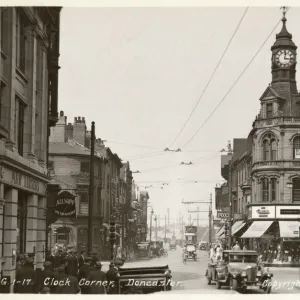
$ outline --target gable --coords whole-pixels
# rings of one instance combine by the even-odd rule
[[[261,101],[268,98],[268,99],[273,98],[279,99],[283,99],[270,85],[265,91],[260,98]]]

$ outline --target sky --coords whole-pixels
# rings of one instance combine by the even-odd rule
[[[96,137],[105,140],[107,145],[125,161],[129,160],[132,171],[141,171],[133,176],[142,191],[147,189],[154,212],[163,221],[169,207],[171,221],[176,220],[181,212],[187,222],[189,210],[197,210],[197,205],[184,205],[181,201],[209,201],[211,193],[214,204],[214,187],[224,181],[221,175],[221,150],[235,138],[246,138],[252,127],[252,123],[261,108],[259,99],[271,81],[271,47],[275,40],[275,35],[282,28],[280,23],[240,79],[209,120],[204,122],[214,110],[272,31],[282,16],[279,7],[249,8],[221,63],[186,127],[177,140],[173,143],[203,91],[245,11],[245,7],[183,8],[76,8],[64,7],[61,13],[59,92],[59,109],[64,111],[70,123],[78,116],[86,117],[88,130],[92,121],[96,122]],[[299,15],[300,9],[292,7],[287,14],[287,27],[297,45],[300,41]],[[200,224],[208,225],[208,204],[200,204]],[[173,149],[181,148],[182,152],[163,152],[166,147]],[[192,161],[193,165],[181,165],[181,163]],[[192,212],[192,219],[196,218],[196,214]],[[191,138],[200,127],[199,132]]]

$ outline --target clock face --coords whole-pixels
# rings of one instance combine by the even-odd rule
[[[282,49],[284,50],[279,50],[275,55],[275,63],[280,67],[288,67],[295,63],[295,54],[289,50],[286,50]]]

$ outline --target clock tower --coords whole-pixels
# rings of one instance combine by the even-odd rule
[[[296,59],[297,55],[296,51],[297,47],[292,40],[292,35],[287,31],[286,24],[287,20],[285,16],[286,12],[286,8],[283,8],[282,28],[280,32],[276,36],[276,40],[274,44],[271,48],[272,53],[272,57],[271,61],[272,65],[272,83],[271,85],[279,94],[284,93],[281,95],[285,98],[293,96],[290,94],[297,94],[296,75],[296,65],[297,61]]]

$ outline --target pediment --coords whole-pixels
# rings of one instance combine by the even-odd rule
[[[260,98],[261,101],[263,101],[263,100],[272,98],[281,99],[281,100],[285,98],[282,98],[277,92],[277,91],[270,86],[265,90],[265,91]]]

